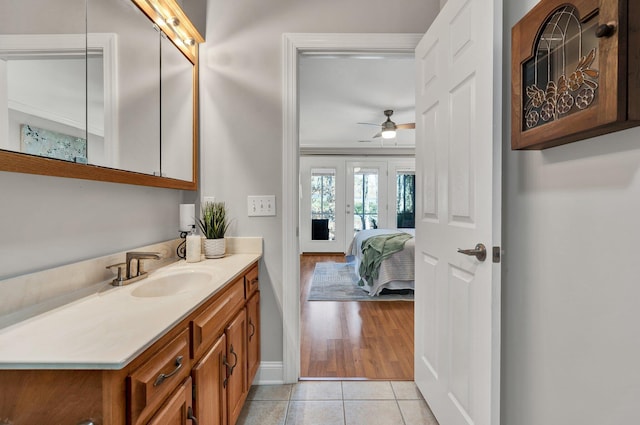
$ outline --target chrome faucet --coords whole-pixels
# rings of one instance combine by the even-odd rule
[[[154,259],[158,260],[161,259],[161,255],[156,252],[126,252],[126,259],[125,263],[119,263],[107,266],[107,269],[117,268],[117,276],[111,283],[115,286],[123,286],[129,284],[147,277],[147,272],[144,272],[142,260],[149,259]],[[136,264],[135,269],[131,266],[135,259]],[[123,267],[126,270],[123,277]]]

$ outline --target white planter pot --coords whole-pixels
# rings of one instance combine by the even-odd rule
[[[204,239],[204,251],[205,257],[209,259],[214,258],[219,258],[224,257],[226,248],[225,239],[221,238],[222,239]]]

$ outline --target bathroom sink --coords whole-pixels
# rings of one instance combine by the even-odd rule
[[[215,274],[208,272],[192,270],[181,270],[150,277],[147,279],[131,292],[131,296],[144,298],[153,297],[161,297],[175,295],[192,291],[206,287],[209,284],[214,280]]]

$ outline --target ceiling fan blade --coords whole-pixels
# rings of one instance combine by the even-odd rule
[[[406,124],[402,124],[396,125],[396,129],[415,129],[415,123],[404,123]]]
[[[381,137],[382,133],[380,132],[378,133],[377,134],[373,136],[373,138],[377,138]]]
[[[380,124],[370,123],[363,122],[359,122],[356,124],[369,125],[380,126]]]

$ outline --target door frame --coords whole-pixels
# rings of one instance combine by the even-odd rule
[[[284,33],[282,42],[283,132],[282,158],[283,162],[282,189],[282,242],[283,246],[282,277],[283,353],[283,381],[288,384],[297,382],[300,370],[300,295],[299,272],[300,268],[299,253],[299,151],[298,128],[299,121],[298,110],[298,54],[304,52],[332,52],[351,51],[374,52],[398,52],[413,53],[423,34],[392,33]]]

